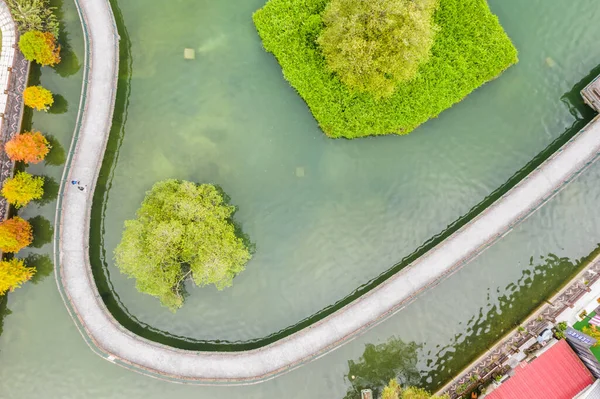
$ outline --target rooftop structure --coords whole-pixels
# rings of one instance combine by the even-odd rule
[[[580,92],[584,100],[590,107],[599,112],[600,112],[600,76],[597,77]]]
[[[517,367],[514,375],[486,397],[488,399],[571,399],[589,386],[594,383],[594,378],[565,340],[561,340],[537,358],[529,363],[524,363]]]

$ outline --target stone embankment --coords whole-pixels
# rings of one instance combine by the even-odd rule
[[[55,247],[57,284],[69,311],[86,341],[96,353],[112,362],[147,375],[172,381],[196,384],[249,384],[267,380],[326,354],[389,317],[412,301],[417,295],[434,286],[466,264],[536,210],[597,159],[600,148],[600,124],[597,118],[526,178],[474,219],[432,250],[365,295],[315,324],[262,348],[241,352],[204,352],[180,350],[159,344],[135,335],[118,324],[104,305],[94,281],[88,256],[90,216],[93,193],[110,130],[115,99],[118,68],[118,35],[108,0],[76,0],[83,26],[86,49],[84,80],[79,117],[63,178],[57,209]],[[88,191],[73,190],[66,182],[77,179],[88,186]]]

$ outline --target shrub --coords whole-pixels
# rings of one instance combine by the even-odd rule
[[[38,131],[32,131],[19,134],[14,137],[5,144],[5,150],[10,159],[14,161],[20,161],[28,163],[39,163],[44,159],[50,150],[50,145],[47,139]]]
[[[417,2],[413,0],[331,0],[323,13],[324,28],[317,41],[322,49],[328,68],[339,76],[340,80],[352,90],[371,93],[376,97],[388,97],[392,95],[398,82],[410,80],[416,76],[420,64],[429,59],[436,29],[432,20],[433,14],[438,4],[438,0],[421,0]]]
[[[54,36],[58,36],[59,26],[56,16],[53,12],[54,7],[50,7],[48,0],[7,0],[12,16],[20,32],[23,33],[33,30],[52,33]]]
[[[42,198],[44,179],[41,177],[35,177],[26,172],[18,172],[14,177],[5,181],[3,186],[1,192],[8,202],[18,208],[23,207],[33,200]]]
[[[34,109],[47,111],[54,102],[53,96],[51,92],[47,89],[41,86],[30,86],[25,89],[23,93],[24,101],[25,105]]]
[[[381,399],[399,399],[400,397],[401,392],[401,388],[399,384],[396,379],[391,379],[386,387],[383,388]]]
[[[19,38],[19,48],[27,60],[31,61],[35,61],[41,65],[46,66],[44,65],[54,66],[60,62],[60,47],[56,42],[56,38],[51,32],[32,31],[28,31]]]
[[[323,131],[329,136],[351,138],[373,135],[394,134],[407,134],[429,119],[437,116],[444,110],[461,100],[476,88],[499,75],[502,71],[517,61],[517,52],[500,25],[496,16],[491,13],[486,0],[439,0],[439,6],[434,14],[434,23],[440,28],[436,33],[429,61],[421,65],[418,75],[412,80],[399,83],[392,97],[377,100],[371,94],[351,92],[337,76],[327,69],[325,59],[316,41],[323,29],[321,15],[329,0],[269,0],[263,8],[255,13],[253,18],[266,50],[273,53],[282,67],[284,76],[306,102]]]
[[[596,347],[600,347],[600,329],[599,329],[594,325],[590,325],[582,328],[582,332],[597,340],[597,342],[592,346]]]
[[[206,184],[200,185],[184,181],[166,180],[155,184],[145,197],[135,219],[126,221],[122,239],[115,251],[116,266],[124,273],[136,280],[136,286],[139,291],[157,297],[163,305],[174,311],[183,304],[181,285],[189,275],[198,286],[213,284],[220,290],[232,285],[233,277],[244,270],[246,262],[251,258],[250,252],[241,238],[237,237],[231,218],[235,208],[226,204],[222,194],[214,186]]]
[[[449,395],[445,395],[441,397],[437,396],[432,396],[432,394],[427,391],[423,389],[411,386],[405,387],[403,390],[396,379],[391,379],[386,387],[382,391],[381,399],[449,399]]]
[[[32,278],[36,271],[34,267],[26,267],[23,260],[14,258],[7,261],[0,261],[0,296],[5,294],[9,291],[14,291],[14,289],[18,288],[25,282]]]
[[[32,243],[33,238],[31,225],[25,220],[19,217],[14,217],[0,223],[0,250],[4,252],[15,253]]]

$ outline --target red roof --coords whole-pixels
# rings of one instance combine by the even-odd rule
[[[565,340],[560,340],[538,358],[528,364],[524,362],[515,369],[515,374],[503,383],[485,398],[488,399],[571,399],[585,388],[594,382],[594,378]]]

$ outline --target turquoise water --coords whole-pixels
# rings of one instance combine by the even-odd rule
[[[279,330],[333,303],[388,268],[479,202],[575,122],[578,113],[562,95],[600,63],[592,38],[599,12],[591,0],[574,4],[558,0],[551,9],[539,0],[524,4],[515,0],[490,3],[520,51],[521,64],[410,136],[352,141],[325,141],[305,107],[283,81],[275,61],[262,51],[248,18],[259,2],[176,2],[130,1],[120,4],[132,43],[131,91],[127,99],[123,140],[107,193],[102,248],[108,255],[120,237],[122,219],[132,216],[147,188],[158,178],[172,177],[219,180],[241,209],[237,215],[257,243],[258,253],[231,289],[218,294],[204,289],[194,290],[184,308],[174,316],[161,311],[153,299],[139,294],[108,264],[111,280],[129,312],[155,327],[195,338],[251,339]],[[357,361],[367,344],[387,343],[394,336],[407,343],[421,344],[414,367],[424,385],[434,389],[524,316],[576,269],[576,260],[594,251],[600,240],[600,164],[594,166],[527,221],[455,275],[386,322],[329,355],[277,379],[256,386],[227,388],[191,387],[157,381],[120,368],[95,356],[86,346],[66,312],[57,291],[48,261],[37,284],[29,284],[9,295],[0,308],[0,398],[162,398],[166,396],[180,398],[343,398],[350,388],[348,360]],[[33,114],[33,126],[56,136],[54,165],[39,165],[31,170],[60,180],[60,147],[68,148],[73,129],[82,71],[41,69],[41,83],[64,97],[69,109],[64,114]],[[192,44],[192,33],[219,36],[215,23],[233,34],[234,49],[210,54],[206,67],[199,56],[191,65],[181,62],[182,46],[202,47],[204,39],[198,36]],[[48,227],[53,224],[54,200],[42,206],[30,205],[21,215],[37,219],[42,238],[28,254],[51,255]],[[80,28],[72,3],[62,6],[71,45],[81,61],[82,47]],[[227,138],[206,131],[222,125]],[[304,178],[296,177],[296,166],[305,169]]]
[[[326,139],[303,102],[282,77],[277,61],[263,50],[250,16],[265,0],[207,2],[177,1],[165,6],[161,1],[118,1],[118,14],[126,27],[122,31],[125,62],[131,65],[122,74],[120,99],[124,104],[121,130],[113,132],[111,145],[116,159],[102,173],[106,188],[98,193],[91,241],[102,250],[92,256],[96,269],[105,269],[122,308],[139,322],[170,334],[200,340],[248,341],[268,336],[296,323],[350,295],[357,288],[385,272],[478,204],[574,123],[576,119],[561,98],[599,62],[593,58],[594,41],[588,29],[594,13],[583,14],[584,2],[575,7],[561,1],[542,18],[531,18],[537,10],[538,3],[491,3],[520,52],[521,63],[409,136],[374,138],[349,141]],[[115,267],[111,255],[121,236],[123,222],[132,217],[152,183],[167,177],[220,184],[239,208],[236,218],[255,243],[258,252],[228,290],[190,287],[186,305],[175,315],[135,290],[133,280],[126,279]],[[196,60],[183,60],[183,48],[196,49]]]

